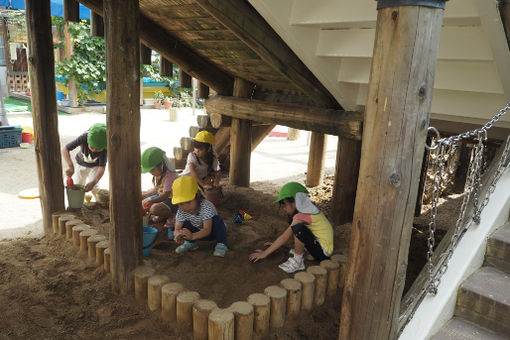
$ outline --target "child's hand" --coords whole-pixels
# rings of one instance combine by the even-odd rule
[[[87,192],[93,189],[94,187],[97,183],[96,181],[90,181],[92,182],[87,183],[84,188],[85,191]]]
[[[181,229],[181,234],[185,240],[193,240],[193,235],[191,234],[193,234],[190,230],[186,229]]]
[[[182,229],[180,230],[174,230],[174,240],[176,243],[181,244],[184,242],[183,234],[182,233]]]
[[[266,257],[265,252],[260,249],[256,249],[255,252],[249,255],[249,260],[252,262],[257,262],[257,261],[265,258]]]
[[[65,171],[66,176],[71,177],[74,173],[74,168],[75,167],[72,166],[68,167]]]

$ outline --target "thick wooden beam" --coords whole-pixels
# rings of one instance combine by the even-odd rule
[[[252,133],[252,121],[247,119],[241,119],[233,118],[232,121],[230,131],[230,163],[229,180],[230,184],[247,187],[249,187],[250,181],[250,165],[251,155]],[[253,84],[241,78],[235,78],[233,96],[238,97],[247,97],[250,95]]]
[[[95,37],[104,37],[104,25],[103,18],[95,12],[91,11],[90,24],[91,35]]]
[[[335,177],[333,189],[333,200],[332,219],[335,225],[340,225],[352,221],[354,209],[360,162],[361,152],[361,142],[340,137],[338,139],[336,160]]]
[[[173,77],[173,64],[165,58],[161,56],[160,59],[160,75],[163,76],[169,77]]]
[[[79,22],[79,3],[75,0],[63,0],[63,10],[64,20],[67,22]]]
[[[407,258],[423,153],[429,119],[435,70],[444,9],[435,7],[409,6],[392,4],[390,8],[380,1],[379,5],[371,73],[366,106],[360,167],[351,238],[348,268],[342,302],[339,339],[394,339],[397,333],[400,302],[404,286]]]
[[[140,15],[140,40],[147,46],[156,51],[171,62],[177,65],[187,73],[213,89],[219,94],[228,95],[232,93],[234,78],[229,74],[217,66],[201,56],[185,45],[163,28],[155,23],[144,15]],[[98,14],[102,15],[102,0],[78,0],[83,4]]]
[[[321,107],[338,108],[339,106],[335,99],[278,35],[274,31],[270,26],[248,2],[232,0],[195,0],[201,7],[220,22],[249,47],[263,60],[273,67],[304,93],[312,99],[316,105]]]
[[[508,45],[509,50],[510,48],[510,1],[508,0],[501,0],[499,4],[499,8],[501,17],[503,24]]]
[[[352,139],[360,140],[362,127],[363,114],[358,112],[352,112],[314,107],[308,107],[299,105],[276,103],[251,99],[217,96],[210,96],[205,102],[206,111],[210,114],[214,114],[218,113],[236,118],[247,119],[273,124],[279,124],[302,130],[314,131],[327,134],[341,136]]]
[[[152,56],[152,50],[146,46],[144,44],[140,43],[140,64],[147,65],[152,65],[151,54]]]
[[[184,70],[180,69],[179,72],[179,86],[182,88],[191,88],[192,86],[192,77],[187,73]]]
[[[142,262],[142,251],[141,234],[142,218],[140,212],[141,193],[140,162],[140,137],[139,78],[139,5],[138,0],[109,0],[104,3],[105,22],[106,30],[107,92],[108,160],[110,178],[110,216],[113,232],[111,239],[111,266],[113,289],[123,294],[130,293],[134,288],[132,271]],[[119,45],[123,47],[123,52],[119,54]]]
[[[325,159],[325,154],[327,142],[327,135],[317,132],[312,131],[309,152],[308,165],[307,170],[306,183],[305,181],[307,187],[314,187],[320,184],[322,179],[322,175]]]
[[[40,197],[43,225],[45,233],[52,233],[52,213],[64,210],[64,193],[58,124],[54,67],[54,58],[51,28],[50,1],[26,0],[26,22],[28,38],[28,68],[31,85],[31,101],[35,140],[35,153],[37,165]]]
[[[200,98],[204,99],[208,98],[209,94],[209,87],[201,82],[199,82],[198,95],[197,93],[198,98]]]

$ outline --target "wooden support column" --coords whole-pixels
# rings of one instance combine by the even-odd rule
[[[40,197],[43,225],[45,233],[52,233],[52,213],[64,210],[64,188],[62,176],[62,169],[56,100],[56,94],[53,45],[51,29],[50,2],[38,0],[26,0],[26,20],[28,40],[28,68],[31,85],[31,100],[35,139],[35,153],[37,165]]]
[[[68,30],[68,22],[65,22],[64,26],[65,50],[66,59],[70,59],[72,55],[73,47],[73,43],[72,39]],[[76,83],[73,80],[69,79],[68,84],[68,98],[70,99],[72,108],[73,107],[77,107],[78,105],[78,99]]]
[[[101,16],[96,13],[92,11],[91,10],[90,25],[91,35],[95,37],[104,37],[104,24],[102,16]]]
[[[322,179],[322,175],[325,159],[325,154],[327,142],[327,137],[325,134],[312,131],[311,135],[311,139],[309,153],[307,173],[306,182],[306,187],[314,187],[320,184]]]
[[[75,0],[63,0],[63,12],[64,20],[67,22],[79,22],[79,3]]]
[[[208,98],[209,94],[209,87],[201,82],[199,84],[198,94],[198,98]]]
[[[247,187],[249,187],[250,181],[250,164],[251,154],[252,132],[252,121],[250,120],[233,118],[231,123],[230,134],[230,163],[229,180],[230,184]],[[242,97],[246,98],[250,95],[252,87],[252,83],[240,78],[235,78],[234,83],[234,97]]]
[[[143,44],[140,43],[140,64],[149,65],[153,64],[152,63],[151,58],[152,50]]]
[[[172,77],[173,75],[173,64],[168,60],[162,56],[160,56],[160,74],[161,76]]]
[[[179,71],[179,86],[182,88],[191,88],[192,86],[192,77],[184,71],[181,68]]]
[[[501,17],[505,32],[508,45],[508,46],[510,50],[510,1],[508,0],[500,0],[499,4],[499,8]]]
[[[110,239],[111,243],[111,268],[113,289],[123,294],[133,291],[133,270],[142,263],[142,250],[140,226],[142,225],[142,218],[139,212],[141,199],[140,156],[140,146],[139,65],[139,7],[138,0],[111,0],[104,3],[106,42],[106,56],[107,66],[106,70],[107,88],[108,163],[110,176],[110,212],[112,228]],[[123,53],[119,53],[118,46],[123,46]]]
[[[338,141],[336,162],[335,177],[333,191],[333,214],[332,218],[335,225],[339,225],[352,221],[357,187],[361,153],[361,142],[355,140],[344,138],[339,136]]]
[[[342,300],[339,339],[393,339],[397,336],[399,310],[404,284],[409,245],[423,153],[429,119],[435,70],[445,2],[394,0],[389,8],[388,1],[379,1],[374,49],[364,122],[362,150],[358,186],[355,206],[347,276]]]

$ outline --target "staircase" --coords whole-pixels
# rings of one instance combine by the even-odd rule
[[[363,111],[366,100],[377,18],[376,0],[248,0],[346,110],[356,110]],[[436,71],[432,107],[432,118],[444,121],[471,123],[477,124],[484,123],[500,108],[506,104],[510,95],[510,54],[496,4],[496,0],[451,0],[446,3],[444,19]],[[510,128],[510,117],[504,117],[503,127]]]
[[[484,265],[467,279],[460,287],[458,291],[457,301],[453,318],[432,337],[433,340],[455,339],[510,339],[510,222],[502,227],[494,232],[488,241]]]

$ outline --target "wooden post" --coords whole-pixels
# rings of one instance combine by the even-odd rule
[[[65,226],[68,221],[71,221],[75,219],[75,217],[74,215],[66,214],[67,215],[63,215],[58,218],[58,229],[56,230],[52,230],[56,233],[61,235],[65,234]]]
[[[154,311],[161,308],[161,302],[162,298],[161,291],[162,286],[168,282],[169,280],[168,276],[164,275],[154,275],[148,279],[147,285],[148,291],[147,299],[148,301],[148,306],[151,311]]]
[[[324,303],[325,299],[326,292],[327,286],[327,270],[320,266],[309,266],[306,271],[311,274],[315,276],[314,305],[320,306]]]
[[[333,191],[333,215],[332,219],[335,225],[339,225],[352,221],[358,178],[360,157],[361,153],[361,142],[339,136],[338,139],[336,163],[335,176]]]
[[[283,288],[287,291],[287,295],[286,318],[294,318],[298,316],[300,312],[301,308],[302,292],[302,287],[301,282],[295,279],[287,278],[288,279],[283,279],[280,283]]]
[[[160,56],[160,75],[162,76],[169,77],[173,77],[173,64],[168,60],[162,56]]]
[[[249,303],[254,307],[254,331],[257,335],[261,336],[268,332],[269,328],[270,318],[270,304],[271,300],[267,295],[259,293],[255,293],[248,296],[247,301]]]
[[[96,247],[97,243],[101,242],[106,240],[106,236],[97,234],[92,236],[87,239],[87,244],[88,258],[94,260],[95,262],[96,251]]]
[[[379,2],[374,49],[363,131],[363,142],[350,248],[348,271],[342,299],[339,339],[393,339],[397,334],[399,309],[404,283],[413,216],[417,193],[422,159],[430,112],[435,69],[445,2],[414,1],[415,5],[404,6],[410,1],[391,1],[392,7],[383,2]]]
[[[250,166],[251,152],[252,130],[252,121],[250,120],[233,118],[232,121],[230,131],[230,165],[229,180],[230,184],[247,187],[250,185]],[[234,97],[242,97],[246,98],[250,96],[253,84],[241,78],[235,78],[234,83]]]
[[[91,229],[86,229],[80,232],[79,236],[80,242],[80,252],[84,252],[84,253],[88,254],[88,244],[87,242],[89,237],[90,237],[97,234],[97,230],[90,228]]]
[[[331,297],[335,295],[337,291],[340,274],[340,265],[338,262],[330,260],[324,260],[319,265],[327,270],[327,283],[326,296]]]
[[[237,340],[252,340],[253,335],[254,323],[254,307],[250,303],[243,301],[239,301],[234,303],[228,308],[234,315],[234,338]]]
[[[104,261],[103,263],[104,269],[106,273],[110,273],[111,265],[111,253],[110,248],[108,248],[104,250]]]
[[[60,211],[52,213],[52,222],[51,229],[53,233],[57,233],[58,231],[58,225],[60,216],[68,214],[68,212],[64,210],[63,210],[61,211]]]
[[[66,21],[64,25],[64,34],[65,56],[66,59],[70,59],[73,53],[73,40],[69,32],[69,23]],[[75,81],[69,78],[68,83],[68,97],[71,101],[70,105],[73,107],[78,107],[78,100],[77,87]]]
[[[208,97],[209,95],[209,87],[203,83],[201,82],[199,82],[198,94],[198,98],[202,98],[203,99]]]
[[[97,243],[95,248],[96,250],[96,256],[95,254],[96,264],[98,266],[103,266],[104,264],[104,252],[109,246],[109,242],[108,240],[104,240]]]
[[[192,77],[187,73],[181,69],[179,71],[179,86],[182,88],[191,88],[192,86]]]
[[[79,22],[79,5],[78,1],[74,0],[63,0],[63,12],[64,20],[67,22],[71,21],[74,22]]]
[[[287,300],[287,291],[279,286],[268,286],[263,292],[269,297],[271,301],[270,308],[270,328],[279,328],[284,326],[285,320]]]
[[[314,297],[315,283],[315,276],[305,271],[302,271],[295,274],[294,277],[297,280],[302,283],[302,290],[301,309],[305,311],[310,311],[313,306]]]
[[[38,173],[38,178],[43,225],[45,233],[52,233],[52,213],[64,210],[64,187],[62,177],[62,169],[56,100],[56,94],[53,45],[51,29],[50,1],[28,0],[25,2],[26,8],[26,20],[28,40],[28,64],[31,87],[31,101],[35,140],[35,151]]]
[[[81,225],[74,226],[72,229],[72,235],[73,245],[77,247],[81,246],[80,245],[80,240],[79,236],[81,232],[87,229],[91,229],[89,228],[91,227],[85,224],[79,224]]]
[[[317,186],[321,183],[324,164],[325,160],[325,156],[327,141],[327,135],[317,132],[312,131],[311,135],[311,139],[308,160],[308,164],[306,182],[306,187],[313,187]]]
[[[176,298],[179,293],[184,290],[184,286],[182,284],[175,282],[171,282],[164,285],[161,289],[162,298],[161,305],[161,315],[164,320],[169,321],[176,321]]]
[[[91,10],[90,25],[91,36],[98,37],[104,37],[104,26],[103,17],[92,11]]]
[[[134,274],[134,283],[135,299],[139,301],[144,301],[147,299],[148,291],[148,281],[150,277],[154,275],[155,271],[153,268],[146,266],[140,266],[135,269]]]
[[[182,291],[177,295],[176,300],[176,310],[177,328],[180,333],[186,333],[192,331],[193,323],[192,308],[194,303],[200,298],[200,293],[193,291]]]
[[[74,220],[67,221],[65,224],[65,229],[66,239],[70,241],[72,241],[72,228],[75,226],[83,223],[81,220],[77,219],[72,219]]]
[[[216,304],[213,300],[200,299],[195,302],[192,309],[193,319],[193,340],[208,340],[208,321],[209,315],[213,310],[217,308]]]
[[[144,45],[145,44],[140,43],[140,64],[147,65],[151,65],[152,63],[151,59],[152,51],[151,49]]]
[[[331,256],[331,260],[337,262],[340,266],[339,278],[338,283],[338,288],[343,289],[345,281],[346,271],[347,267],[348,257],[342,254],[336,254]]]
[[[234,316],[232,312],[226,309],[216,309],[211,312],[209,316],[208,325],[208,336],[210,340],[234,340]]]
[[[142,224],[142,217],[140,213],[141,192],[140,163],[140,125],[139,88],[140,84],[139,49],[139,2],[135,0],[112,0],[104,2],[105,26],[106,35],[107,89],[108,162],[110,178],[110,212],[113,234],[111,238],[112,266],[112,287],[123,295],[133,291],[132,271],[142,262],[142,249],[140,228]],[[123,53],[118,53],[119,46],[123,46]]]

